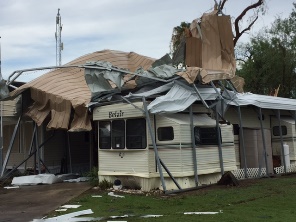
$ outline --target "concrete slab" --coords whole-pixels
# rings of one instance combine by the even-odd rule
[[[88,182],[81,182],[79,183],[60,183],[48,185],[22,186],[18,189],[8,189],[0,188],[0,221],[3,222],[13,221],[14,222],[22,222],[31,221],[34,219],[39,219],[41,218],[50,212],[56,209],[70,200],[78,196],[92,187]]]

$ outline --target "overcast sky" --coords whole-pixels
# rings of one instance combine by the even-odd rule
[[[178,25],[183,21],[190,22],[194,19],[200,17],[202,13],[211,11],[215,0],[89,0],[85,1],[77,0],[0,0],[0,25],[2,69],[3,78],[6,79],[13,71],[22,69],[47,66],[52,66],[56,65],[55,35],[56,25],[55,21],[59,7],[63,23],[62,40],[64,47],[62,54],[62,65],[82,55],[105,49],[119,50],[127,52],[132,51],[149,57],[158,58],[169,52],[169,44],[173,27]],[[251,33],[256,33],[261,27],[270,25],[276,16],[287,17],[291,11],[294,0],[267,0],[268,5],[266,14],[260,17]],[[224,13],[235,17],[253,0],[228,0],[225,7]],[[26,75],[17,80],[29,80],[41,74],[37,72]],[[245,35],[241,41],[247,41],[249,36]]]

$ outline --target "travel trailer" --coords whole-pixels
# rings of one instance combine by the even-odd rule
[[[217,131],[216,121],[212,119],[206,114],[202,114],[195,112],[192,117],[194,136],[194,144],[192,143],[190,114],[185,112],[172,114],[149,114],[149,121],[143,111],[144,107],[143,102],[125,103],[120,103],[101,106],[94,108],[93,113],[93,119],[98,125],[98,172],[100,181],[104,179],[111,181],[121,180],[123,185],[137,187],[143,190],[149,190],[158,188],[162,189],[161,177],[157,163],[157,154],[168,171],[170,171],[163,174],[167,190],[176,189],[174,182],[170,179],[169,174],[173,176],[182,189],[195,187],[195,177],[194,170],[196,167],[198,179],[198,185],[215,183],[220,179],[222,171],[231,171],[237,169],[235,157],[234,140],[232,129],[232,125],[219,124],[219,128]],[[221,141],[222,155],[219,157],[219,137]],[[154,137],[157,149],[157,153],[153,148]],[[197,111],[195,104],[192,110]],[[220,131],[221,137],[218,136],[218,130]]]

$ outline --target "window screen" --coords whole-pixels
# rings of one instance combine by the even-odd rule
[[[174,134],[173,127],[159,127],[157,130],[157,134],[159,142],[160,141],[169,141],[174,139]]]
[[[99,122],[99,148],[104,149],[110,149],[111,147],[111,122],[109,121],[103,121]]]
[[[279,126],[274,126],[273,129],[273,135],[276,136],[280,136],[280,130]],[[283,135],[287,135],[287,127],[285,126],[281,126],[282,134]]]
[[[125,147],[125,121],[123,120],[115,120],[113,121],[112,122],[112,129],[111,133],[112,141],[112,148],[115,149],[124,149]]]
[[[194,127],[195,144],[198,145],[218,145],[218,141],[217,128],[215,127],[208,128]]]
[[[128,119],[126,122],[126,145],[127,149],[144,149],[147,147],[146,134],[146,121],[144,118],[141,118],[137,119]]]

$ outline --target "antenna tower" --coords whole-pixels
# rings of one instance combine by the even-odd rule
[[[62,65],[61,52],[63,49],[63,43],[61,41],[61,37],[62,27],[61,20],[60,9],[58,9],[58,12],[56,18],[56,30],[55,34],[56,42],[56,66],[60,66]]]

